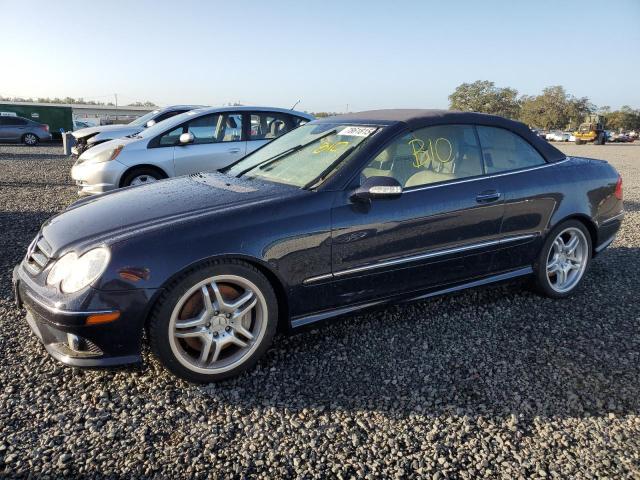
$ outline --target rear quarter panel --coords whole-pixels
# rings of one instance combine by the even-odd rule
[[[492,270],[501,271],[530,265],[534,263],[549,232],[562,222],[570,218],[580,218],[589,229],[592,235],[594,248],[610,239],[620,225],[614,221],[607,225],[607,221],[622,212],[622,202],[614,196],[618,175],[614,168],[606,162],[569,156],[567,160],[529,171],[516,172],[502,177],[502,187],[505,192],[505,213],[501,230],[503,236],[531,235],[531,239],[502,248],[495,255]]]

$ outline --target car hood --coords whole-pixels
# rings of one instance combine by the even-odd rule
[[[121,189],[98,196],[82,199],[74,203],[65,211],[49,219],[42,227],[42,234],[52,249],[52,256],[56,256],[72,248],[80,251],[98,244],[113,244],[143,231],[168,227],[174,228],[177,224],[213,215],[223,210],[236,209],[255,204],[287,200],[310,192],[289,186],[231,177],[217,173],[199,173],[156,182],[151,184]]]
[[[94,135],[102,134],[106,138],[117,138],[138,133],[143,130],[143,126],[119,125],[106,125],[102,126],[90,127],[73,131],[72,134],[76,139],[88,137]]]

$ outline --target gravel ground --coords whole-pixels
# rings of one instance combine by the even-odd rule
[[[0,476],[172,477],[301,477],[552,478],[640,478],[640,272],[640,144],[562,147],[567,153],[604,158],[613,163],[624,176],[627,215],[616,243],[593,263],[581,291],[571,300],[555,301],[536,296],[518,284],[484,289],[339,320],[322,328],[289,338],[279,337],[258,368],[234,380],[210,387],[193,386],[174,379],[146,352],[143,367],[110,371],[73,370],[49,359],[11,300],[10,269],[18,262],[42,221],[74,200],[75,190],[68,175],[71,163],[59,154],[60,147],[0,146]]]

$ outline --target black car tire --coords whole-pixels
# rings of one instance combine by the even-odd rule
[[[278,303],[273,287],[264,275],[255,267],[245,262],[237,260],[217,260],[208,262],[199,268],[189,271],[174,281],[166,288],[152,311],[148,325],[148,334],[152,351],[166,368],[177,377],[195,383],[211,383],[233,377],[253,367],[271,344],[278,324]],[[171,321],[174,310],[178,309],[182,298],[196,286],[212,278],[232,278],[230,277],[243,279],[258,289],[265,308],[261,308],[261,321],[265,322],[260,334],[256,336],[256,340],[241,358],[238,365],[219,373],[204,373],[185,366],[188,360],[178,358],[174,350],[176,341]],[[186,305],[188,300],[181,305],[183,309]],[[217,307],[214,300],[213,307]]]
[[[35,146],[39,143],[39,139],[36,134],[31,133],[27,133],[22,136],[21,140],[23,144],[30,146]]]
[[[128,172],[123,178],[121,182],[121,187],[126,187],[131,186],[133,181],[137,178],[144,177],[148,177],[152,179],[149,183],[165,178],[166,178],[162,173],[155,169],[147,167],[139,167],[141,168],[136,168]]]
[[[565,298],[571,296],[581,285],[590,263],[592,252],[592,243],[590,234],[585,225],[578,220],[568,220],[555,227],[548,235],[544,244],[534,265],[534,288],[541,294],[551,298]],[[580,273],[579,277],[569,290],[561,292],[557,291],[553,286],[547,270],[548,261],[551,251],[554,247],[554,243],[559,234],[568,230],[573,231],[577,230],[581,232],[585,243],[583,249],[584,261],[586,262]]]

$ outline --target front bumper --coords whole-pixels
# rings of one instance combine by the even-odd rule
[[[137,289],[126,291],[103,291],[90,288],[77,298],[64,305],[59,302],[52,302],[43,293],[44,288],[37,285],[22,268],[20,264],[13,270],[13,283],[15,299],[19,307],[24,307],[27,313],[26,318],[28,324],[51,356],[65,364],[78,367],[107,367],[141,362],[141,345],[143,328],[150,301],[155,290]],[[121,316],[113,322],[94,325],[85,325],[88,315],[119,311]]]
[[[119,182],[122,174],[126,171],[127,167],[116,160],[106,161],[107,162],[93,163],[88,162],[82,163],[76,162],[72,168],[71,172],[71,176],[76,182],[76,184],[79,188],[78,195],[90,195],[103,193],[118,188]]]

